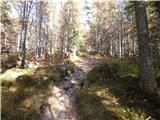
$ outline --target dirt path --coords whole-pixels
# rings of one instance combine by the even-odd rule
[[[74,105],[75,99],[75,93],[79,83],[85,76],[87,72],[91,69],[94,64],[98,63],[98,61],[94,59],[85,57],[81,58],[78,58],[71,61],[76,65],[74,66],[76,66],[74,70],[75,72],[70,76],[72,77],[67,77],[65,81],[57,87],[55,85],[50,92],[45,102],[40,108],[40,116],[41,120],[77,120],[77,116],[76,109]]]

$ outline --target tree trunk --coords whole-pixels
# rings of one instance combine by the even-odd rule
[[[26,13],[26,1],[24,1],[23,4],[24,4],[23,7],[23,16],[22,29],[22,38],[21,36],[22,40],[20,41],[22,41],[22,45],[21,56],[21,68],[24,68],[25,66],[26,51],[26,41],[27,27]]]
[[[25,66],[26,52],[26,41],[27,27],[27,23],[25,21],[24,32],[24,36],[23,34],[24,37],[22,47],[22,55],[21,68],[24,68]]]
[[[156,3],[158,14],[159,12],[159,19],[160,17],[160,2],[158,0]]]
[[[134,2],[135,8],[136,21],[137,27],[137,34],[138,40],[139,52],[140,68],[140,76],[142,84],[143,89],[147,92],[151,92],[152,94],[153,90],[157,87],[157,84],[155,78],[153,66],[152,61],[150,49],[149,38],[149,33],[147,20],[147,16],[146,12],[145,3],[142,1],[136,1]]]
[[[120,14],[121,19],[120,22],[120,58],[122,58],[123,54],[123,17],[121,12]]]
[[[157,19],[157,30],[158,28],[157,33],[158,31],[157,36],[157,44],[158,42],[157,46],[158,50],[157,48],[158,52],[157,50],[158,55],[157,53],[158,57],[160,54],[159,48],[160,42],[160,2],[158,1],[156,5],[158,14]]]

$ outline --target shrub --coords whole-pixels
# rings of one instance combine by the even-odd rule
[[[113,69],[110,69],[109,65],[107,63],[103,63],[101,64],[96,66],[87,74],[86,79],[90,81],[91,82],[95,82],[96,80],[103,81],[116,78],[117,75],[116,72],[115,73]]]
[[[22,75],[24,76],[19,76],[16,80],[18,86],[23,87],[30,87],[36,85],[36,83],[37,83],[33,77],[26,75]]]
[[[111,79],[111,80],[114,79],[119,79],[124,77],[125,76],[133,76],[137,77],[138,75],[138,68],[137,64],[133,64],[125,63],[119,60],[112,60],[105,62],[94,67],[88,74],[86,78],[88,80],[91,82],[93,82],[97,80],[103,81]]]
[[[5,86],[5,87],[9,87],[14,85],[14,82],[12,81],[6,80],[2,80],[1,83],[2,87]]]

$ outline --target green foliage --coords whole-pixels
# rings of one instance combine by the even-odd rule
[[[134,2],[132,1],[130,1],[126,3],[125,5],[125,9],[128,13],[128,11],[133,11],[134,9]]]
[[[103,81],[115,79],[119,79],[125,76],[129,76],[127,75],[134,76],[138,76],[138,68],[137,64],[129,63],[125,63],[119,60],[111,60],[106,62],[105,62],[94,67],[88,74],[86,78],[88,80],[92,82],[99,81]]]
[[[4,86],[9,87],[14,85],[14,82],[13,81],[3,80],[1,82],[1,86]]]
[[[85,39],[83,35],[82,30],[80,30],[79,28],[78,33],[76,41],[76,43],[81,49],[83,47],[85,43]]]
[[[111,69],[110,68],[108,64],[107,63],[103,63],[101,64],[96,66],[90,71],[86,77],[86,79],[90,81],[90,82],[94,82],[98,80],[101,81],[107,80],[111,79],[115,77],[114,75],[115,75],[113,70]]]
[[[19,76],[16,80],[17,85],[23,87],[30,87],[35,85],[36,84],[36,80],[32,77],[27,75],[22,75],[24,76]]]

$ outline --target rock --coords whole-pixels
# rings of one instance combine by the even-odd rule
[[[65,86],[63,89],[67,91],[69,88],[68,86]]]
[[[70,88],[73,88],[74,86],[74,84],[72,82],[70,85]]]
[[[61,95],[61,93],[56,93],[56,97],[60,97]]]
[[[64,64],[60,65],[60,70],[62,71],[66,71],[67,67],[67,64],[62,63]]]
[[[70,86],[70,82],[68,81],[67,80],[64,84],[64,87],[69,87]]]
[[[65,98],[61,96],[60,98],[59,96],[59,99],[62,103],[65,99]]]
[[[47,80],[49,78],[45,76],[44,78],[43,76],[43,80]]]
[[[67,76],[63,79],[67,81],[68,79],[69,81],[69,77]]]
[[[71,80],[71,84],[77,84],[77,81],[73,80]]]

